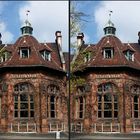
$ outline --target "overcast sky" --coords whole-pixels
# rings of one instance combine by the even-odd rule
[[[1,13],[0,22],[0,31],[2,34],[2,39],[3,43],[14,43],[18,38],[21,35],[20,28],[26,18],[26,10],[30,10],[30,12],[28,18],[33,28],[33,36],[35,36],[39,42],[54,42],[55,40],[55,32],[59,30],[62,34],[62,38],[63,48],[64,51],[68,51],[68,1],[7,1],[0,1],[0,15]]]

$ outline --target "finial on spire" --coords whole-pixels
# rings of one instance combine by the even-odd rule
[[[114,12],[110,10],[109,13],[109,20],[111,20],[111,14]]]
[[[22,35],[28,35],[26,34],[31,35],[32,35],[33,28],[32,28],[31,24],[28,20],[28,16],[30,11],[28,10],[26,10],[26,19],[24,23],[23,27],[21,27]]]
[[[27,16],[26,20],[28,20],[28,17],[30,10],[26,10],[26,18]]]

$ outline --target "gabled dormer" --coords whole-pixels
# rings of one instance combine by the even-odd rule
[[[19,51],[20,58],[25,59],[30,57],[30,55],[31,51],[29,47],[21,47],[20,46]]]
[[[129,49],[128,49],[124,51],[124,54],[127,60],[130,61],[134,61],[134,51],[133,51]]]
[[[10,58],[11,54],[12,53],[8,51],[5,51],[1,52],[0,56],[1,54],[0,59],[0,61],[1,63],[6,61]]]
[[[45,50],[40,51],[42,58],[47,61],[51,61],[51,52],[45,49]]]

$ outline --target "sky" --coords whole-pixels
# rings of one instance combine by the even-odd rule
[[[112,15],[111,16],[111,20],[114,24],[116,28],[116,36],[123,42],[137,42],[138,40],[138,31],[140,31],[140,1],[77,1],[77,10],[81,11],[89,15],[86,19],[89,22],[83,22],[84,26],[82,27],[81,32],[83,32],[85,36],[84,39],[85,39],[85,43],[93,44],[98,42],[104,35],[103,29],[105,26],[105,25],[109,19],[109,11],[113,11]]]
[[[18,38],[20,37],[21,33],[20,29],[27,18],[26,13],[27,10],[29,10],[28,19],[31,24],[33,28],[33,36],[40,42],[55,42],[55,32],[57,31],[61,31],[62,37],[62,47],[63,51],[68,51],[68,5],[68,1],[0,1],[0,31],[2,35],[2,39],[3,43],[15,43]]]
[[[68,1],[0,1],[0,31],[2,34],[2,39],[3,43],[15,43],[15,42],[21,34],[20,29],[24,22],[26,18],[26,10],[30,10],[28,18],[33,28],[33,36],[36,37],[39,42],[55,42],[55,32],[59,30],[62,32],[62,47],[63,51],[68,51]],[[84,12],[89,16],[85,19],[89,22],[84,22],[84,26],[81,28],[81,32],[83,32],[85,36],[85,43],[94,44],[98,42],[104,34],[103,29],[109,18],[109,11],[112,10],[113,12],[111,18],[112,22],[115,24],[116,30],[116,36],[123,42],[137,42],[138,38],[138,31],[140,31],[140,1],[77,1],[77,10]]]

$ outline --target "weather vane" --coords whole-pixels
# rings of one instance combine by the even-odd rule
[[[26,10],[26,15],[28,21],[28,15],[30,11],[28,10]]]
[[[114,12],[110,10],[109,13],[109,18],[111,21],[111,14]]]

